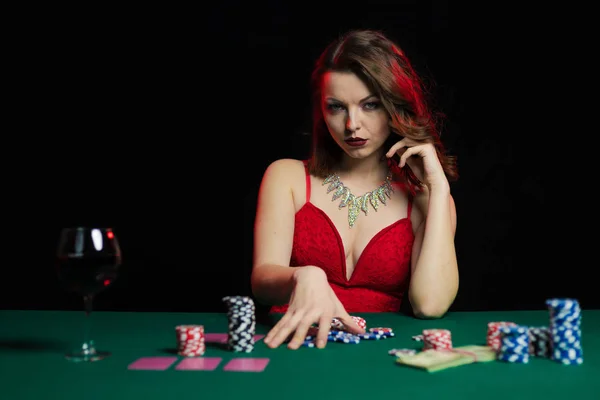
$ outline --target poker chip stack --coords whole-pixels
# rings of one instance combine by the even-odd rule
[[[546,357],[551,357],[551,338],[550,331],[548,327],[528,327],[529,343],[529,353],[531,356]]]
[[[195,357],[204,355],[206,348],[204,327],[201,325],[180,325],[175,327],[176,332],[177,348],[178,355],[186,357]]]
[[[499,351],[501,346],[501,335],[498,329],[502,326],[516,326],[515,322],[499,321],[489,322],[487,331],[486,344],[494,350]]]
[[[519,325],[504,325],[499,327],[501,345],[497,355],[497,360],[514,363],[529,363],[529,331],[528,327]]]
[[[423,351],[433,349],[433,350],[452,349],[452,344],[451,331],[444,329],[427,329],[423,331]]]
[[[243,352],[248,353],[254,351],[254,339],[256,322],[255,321],[255,305],[253,301],[250,297],[242,296],[227,296],[222,299],[228,307],[228,321],[229,319],[227,344],[229,350],[235,352]]]
[[[583,351],[581,345],[581,337],[582,333],[581,326],[581,309],[577,300],[573,299],[547,299],[546,304],[550,313],[550,324],[549,329],[551,337],[551,359],[566,365],[579,365],[583,363]]]

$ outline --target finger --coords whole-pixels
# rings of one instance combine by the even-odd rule
[[[267,344],[273,338],[280,329],[283,324],[287,323],[287,319],[288,321],[291,316],[292,313],[289,309],[271,329],[265,337],[263,341]]]
[[[399,165],[400,168],[403,168],[406,163],[407,159],[412,156],[419,153],[420,149],[420,147],[416,146],[418,147],[412,147],[408,149],[401,155]]]
[[[286,325],[290,318],[292,313],[289,310],[275,325],[268,333],[264,339],[264,343],[272,347],[271,343],[274,337],[276,337],[279,332],[284,325]]]
[[[361,328],[354,320],[349,314],[346,313],[342,316],[338,317],[342,322],[344,325],[346,330],[351,333],[358,334],[363,334],[366,332],[365,329]]]
[[[295,331],[297,326],[302,319],[304,313],[296,312],[287,320],[273,337],[270,342],[270,346],[274,348],[278,347],[282,343],[287,340],[291,333]]]
[[[288,345],[288,349],[295,349],[299,348],[304,341],[307,335],[308,330],[314,321],[314,319],[307,316],[305,316],[298,324],[296,328],[295,333]]]
[[[348,313],[340,301],[334,294],[336,307],[334,315],[344,324],[346,330],[351,333],[360,334],[365,333],[365,330],[356,324],[354,320]]]
[[[400,158],[407,150],[407,148],[405,147],[403,148],[401,148],[396,151],[396,153]]]
[[[322,315],[319,321],[319,328],[316,340],[316,344],[318,348],[322,348],[326,347],[328,335],[330,330],[333,317],[330,313],[326,315]]]
[[[403,139],[396,143],[390,148],[386,154],[387,157],[389,158],[393,156],[397,151],[404,147],[406,147],[407,144],[405,139]]]

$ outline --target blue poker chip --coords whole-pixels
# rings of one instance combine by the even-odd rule
[[[378,334],[385,337],[391,337],[395,336],[395,335],[392,328],[388,328],[379,327],[375,328],[371,328],[369,329],[369,333],[373,333]]]
[[[356,344],[360,343],[360,337],[357,335],[347,332],[340,331],[336,333],[328,335],[328,341],[331,342],[340,342],[347,343]]]
[[[520,354],[507,352],[500,352],[496,358],[500,361],[511,363],[518,363],[525,364],[529,363],[530,357],[529,353],[524,353]]]
[[[361,339],[368,340],[378,340],[384,338],[386,338],[386,336],[377,333],[371,332],[369,332],[364,334],[360,334],[356,335]]]
[[[581,324],[581,308],[577,299],[561,298],[554,298],[546,301],[550,314],[550,319],[548,344],[545,349],[549,354],[549,358],[566,365],[579,365],[583,363],[583,350],[581,344],[582,333]]]

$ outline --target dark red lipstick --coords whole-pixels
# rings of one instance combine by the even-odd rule
[[[349,138],[344,141],[350,146],[357,147],[363,146],[366,144],[367,140],[359,137],[355,137],[353,138]]]

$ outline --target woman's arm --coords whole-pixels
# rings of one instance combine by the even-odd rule
[[[296,269],[289,266],[293,240],[295,209],[292,187],[291,183],[296,175],[305,173],[301,161],[286,159],[282,159],[273,162],[267,167],[260,186],[257,202],[257,208],[254,229],[254,244],[253,267],[251,278],[252,291],[258,301],[267,305],[278,305],[288,303],[293,286],[293,275]]]
[[[409,290],[409,299],[416,316],[422,318],[438,318],[443,316],[452,304],[457,294],[459,283],[459,276],[454,241],[456,229],[456,209],[447,181],[437,185],[432,185],[424,190],[415,200],[418,209],[422,210],[424,217],[417,230],[413,248],[411,270],[411,280]]]
[[[288,347],[296,350],[306,337],[308,330],[313,323],[318,323],[317,347],[323,348],[327,342],[327,336],[333,317],[338,317],[351,333],[364,333],[364,329],[360,328],[347,312],[329,285],[325,272],[316,266],[289,267],[292,248],[295,218],[295,205],[291,182],[305,182],[304,167],[299,161],[285,159],[273,162],[267,169],[260,187],[255,224],[254,260],[251,283],[254,296],[263,304],[289,304],[289,309],[285,314],[269,332],[264,340],[269,347],[277,347],[293,334]]]

